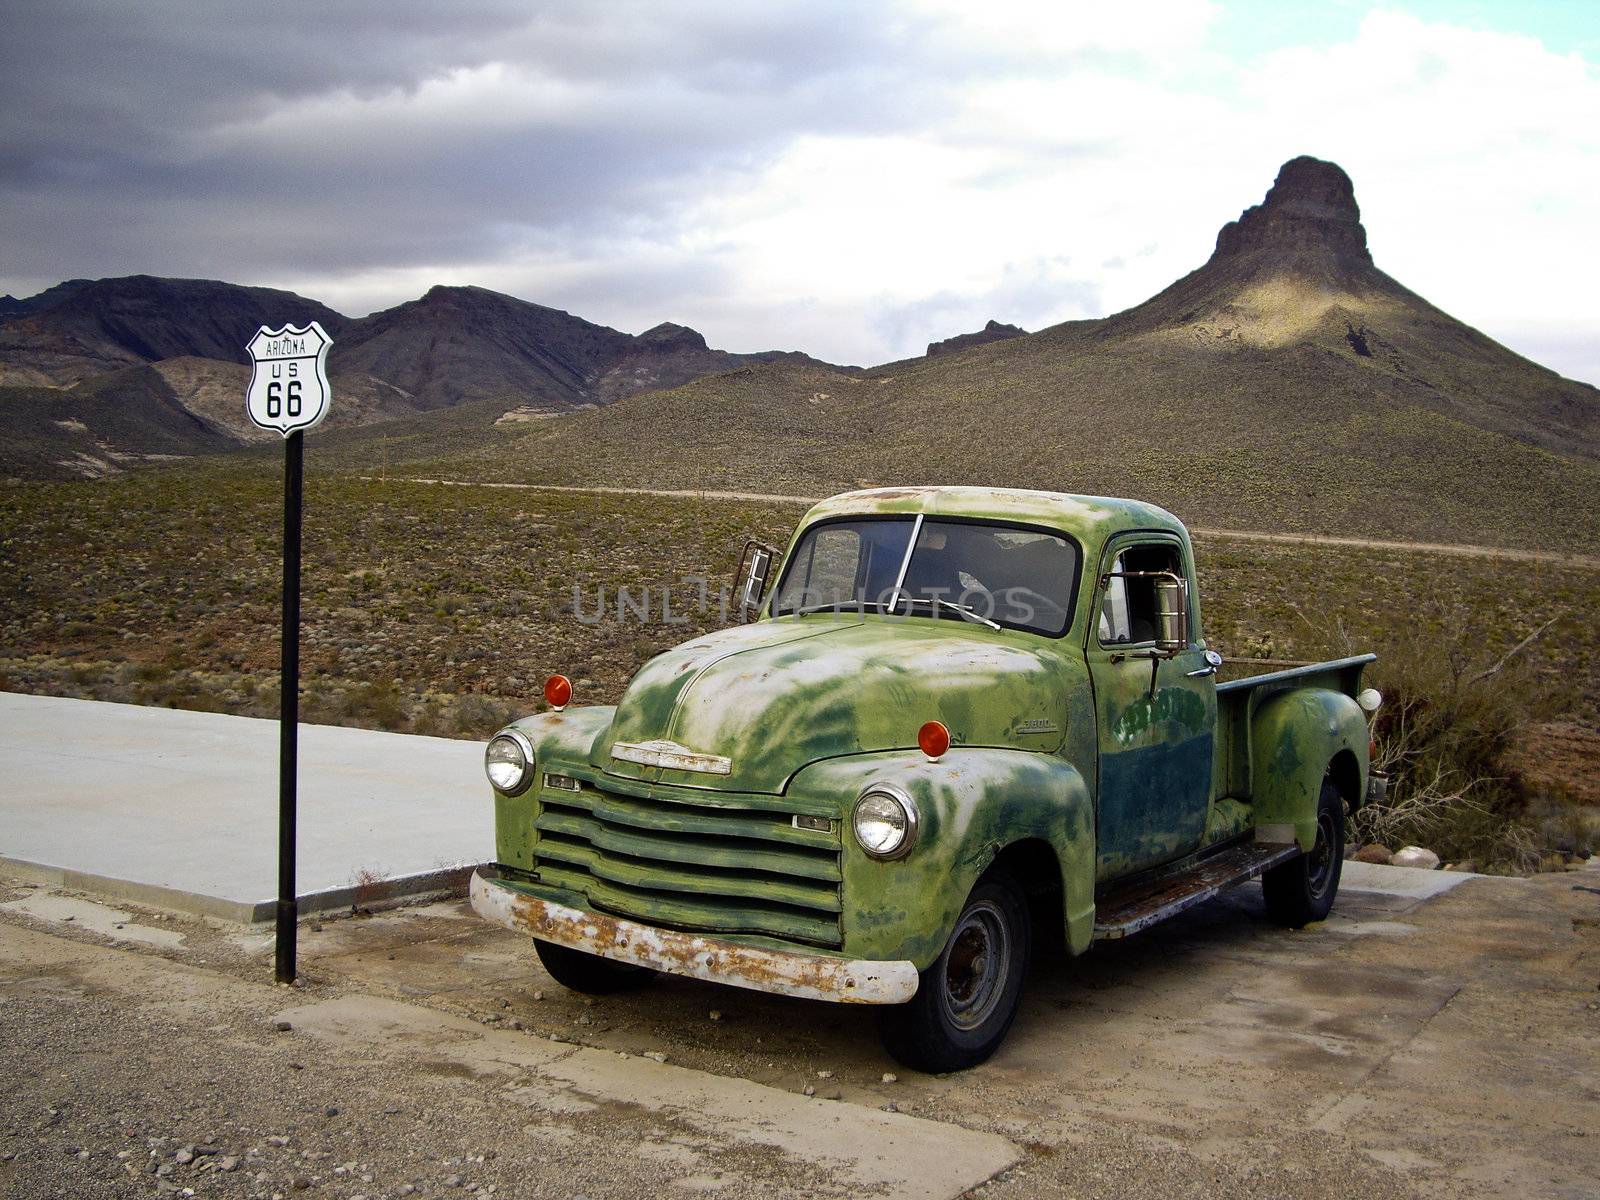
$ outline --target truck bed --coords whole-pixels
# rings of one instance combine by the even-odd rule
[[[1323,688],[1355,697],[1359,688],[1363,669],[1377,658],[1375,654],[1363,654],[1224,682],[1217,685],[1218,716],[1213,796],[1249,799],[1252,792],[1250,775],[1251,719],[1262,702],[1281,692],[1306,687]]]

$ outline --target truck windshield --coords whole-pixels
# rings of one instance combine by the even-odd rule
[[[1017,525],[904,516],[827,521],[810,527],[797,543],[772,602],[773,615],[828,611],[876,611],[923,618],[962,620],[1058,636],[1067,628],[1079,565],[1078,547],[1061,535]]]

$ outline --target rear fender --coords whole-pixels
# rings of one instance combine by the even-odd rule
[[[1001,749],[952,749],[936,763],[902,751],[826,760],[803,769],[794,779],[788,794],[809,799],[833,799],[843,813],[842,846],[844,954],[861,959],[909,959],[923,970],[938,957],[975,882],[1006,847],[1020,841],[1043,840],[1054,852],[1062,883],[1062,914],[1069,951],[1081,953],[1091,942],[1094,914],[1094,826],[1088,789],[1077,771],[1062,760],[1043,754]],[[856,797],[872,783],[894,784],[908,792],[917,806],[919,826],[915,846],[904,858],[887,862],[869,858],[854,840],[850,819]]]
[[[1364,795],[1369,766],[1368,733],[1363,713],[1351,697],[1328,689],[1294,688],[1262,701],[1252,720],[1252,796],[1258,841],[1287,841],[1291,837],[1307,852],[1315,841],[1317,808],[1324,779],[1333,774],[1347,800],[1353,805]],[[1348,791],[1353,771],[1355,789]]]

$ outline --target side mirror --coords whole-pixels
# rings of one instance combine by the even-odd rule
[[[1157,649],[1162,653],[1172,655],[1187,649],[1189,642],[1189,628],[1186,581],[1176,576],[1163,576],[1154,582],[1157,611]]]
[[[740,575],[737,585],[737,609],[741,622],[747,623],[759,615],[772,564],[777,552],[770,547],[752,542],[747,544],[740,565]]]

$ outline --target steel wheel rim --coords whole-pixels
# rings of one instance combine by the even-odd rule
[[[995,903],[985,900],[975,904],[964,913],[951,938],[941,969],[943,1007],[952,1024],[965,1032],[977,1028],[990,1018],[999,1005],[1010,970],[1013,951],[1009,928],[1002,911]]]
[[[1325,893],[1332,877],[1335,835],[1332,813],[1324,811],[1319,814],[1316,840],[1308,858],[1308,883],[1313,896],[1320,897]]]

